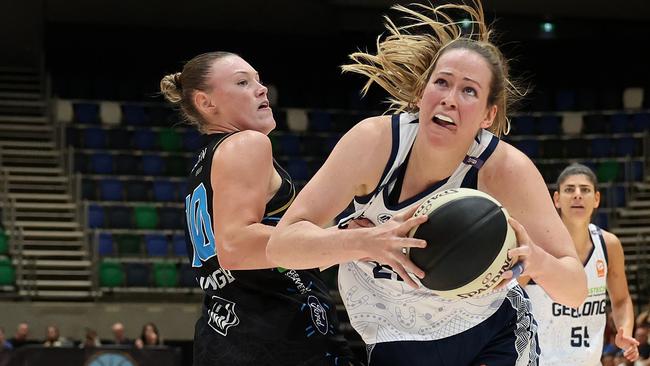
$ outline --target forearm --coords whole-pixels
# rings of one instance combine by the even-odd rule
[[[243,270],[273,268],[277,266],[266,258],[266,247],[274,227],[258,223],[253,223],[236,231],[229,235],[224,235],[221,245],[218,246],[217,253],[220,264],[223,268],[231,270]]]
[[[612,317],[615,325],[617,329],[622,327],[625,336],[633,337],[634,322],[635,320],[634,316],[633,305],[630,297],[628,296],[623,299],[618,301],[612,302]]]
[[[581,305],[584,301],[588,293],[586,276],[583,267],[577,259],[573,257],[564,257],[556,258],[547,253],[542,266],[543,270],[536,274],[532,274],[533,280],[544,289],[547,294],[555,301],[564,305],[575,308]]]
[[[300,221],[277,230],[273,234],[266,249],[266,253],[270,261],[281,267],[296,269],[321,268],[361,258],[364,256],[354,243],[359,241],[359,237],[365,229],[345,230],[339,230],[335,227],[324,229],[308,221]]]

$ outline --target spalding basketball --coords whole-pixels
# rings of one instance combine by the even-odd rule
[[[488,194],[474,189],[460,188],[447,190],[433,194],[424,201],[417,209],[414,216],[429,215],[428,221],[411,230],[409,236],[427,241],[427,248],[411,248],[408,254],[413,262],[426,273],[421,281],[423,285],[442,297],[454,299],[470,298],[488,293],[501,282],[501,275],[513,266],[514,260],[508,256],[508,250],[517,247],[515,232],[508,222],[509,215],[499,202]]]

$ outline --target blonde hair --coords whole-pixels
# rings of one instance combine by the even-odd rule
[[[196,91],[209,91],[209,86],[208,81],[211,67],[215,61],[228,56],[237,56],[236,54],[228,52],[211,52],[201,54],[193,58],[185,64],[182,71],[166,75],[160,80],[160,90],[165,99],[174,105],[179,106],[185,122],[196,127],[202,133],[206,133],[206,122],[194,104],[193,100],[193,96]]]
[[[392,19],[385,15],[385,26],[389,33],[386,37],[379,36],[376,43],[377,47],[376,55],[366,52],[355,52],[349,56],[353,63],[341,66],[343,71],[361,74],[369,78],[362,90],[362,95],[366,94],[372,84],[376,83],[389,93],[390,110],[417,112],[417,104],[440,56],[451,49],[466,49],[476,52],[484,58],[490,66],[492,74],[488,105],[497,105],[497,114],[493,123],[489,130],[498,136],[509,133],[510,128],[506,113],[513,102],[524,95],[509,78],[507,61],[501,52],[490,40],[493,31],[486,25],[481,2],[477,0],[471,5],[446,4],[435,7],[431,5],[413,4],[408,7],[398,5],[391,8],[402,14],[406,24],[397,26]],[[459,13],[465,14],[465,21],[455,21]],[[463,33],[463,28],[469,28],[468,32]]]

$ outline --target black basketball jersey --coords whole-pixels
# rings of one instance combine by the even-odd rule
[[[218,146],[229,134],[212,134],[207,136],[204,146],[199,152],[188,181],[189,192],[186,197],[186,239],[189,259],[195,271],[197,283],[205,291],[202,316],[196,323],[194,347],[194,365],[346,365],[351,354],[343,337],[339,332],[335,306],[324,283],[321,279],[318,270],[288,270],[280,268],[253,270],[228,270],[221,268],[216,250],[212,220],[212,201],[211,170],[213,153]],[[274,166],[282,178],[281,187],[267,205],[262,223],[275,226],[294,198],[295,189],[288,174],[274,161]]]

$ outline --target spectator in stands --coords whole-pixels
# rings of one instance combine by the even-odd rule
[[[5,332],[3,327],[0,327],[0,351],[6,351],[13,350],[13,346],[10,342],[6,340]]]
[[[125,334],[125,330],[124,326],[121,322],[117,322],[112,325],[111,330],[113,335],[112,344],[117,345],[133,345],[133,341],[127,338]]]
[[[29,326],[27,322],[23,322],[18,324],[14,337],[9,340],[15,350],[29,343],[28,339],[29,335]]]
[[[273,158],[271,142],[267,135],[275,128],[276,123],[267,98],[267,89],[261,82],[257,71],[238,55],[226,52],[212,52],[197,56],[185,64],[182,72],[165,76],[161,81],[161,90],[167,100],[179,107],[186,121],[205,135],[203,147],[198,152],[185,192],[187,226],[186,233],[189,259],[205,297],[201,320],[196,323],[194,349],[194,365],[245,365],[257,363],[293,365],[298,364],[342,364],[351,354],[339,330],[336,318],[336,307],[317,269],[295,271],[278,268],[266,258],[266,245],[275,225],[295,197],[295,189],[290,176]]]
[[[52,325],[47,326],[46,333],[46,339],[42,346],[46,347],[72,347],[73,343],[66,338],[60,335],[60,332],[58,326],[52,324]]]
[[[136,348],[141,349],[146,346],[158,346],[163,345],[163,341],[161,337],[157,327],[153,322],[149,322],[144,325],[141,333],[140,337],[135,340],[135,344]]]
[[[79,347],[82,348],[94,348],[99,347],[102,345],[97,333],[94,329],[86,328],[86,332],[85,334],[84,341],[80,343]]]
[[[424,247],[426,242],[406,237],[410,229],[426,220],[426,216],[410,218],[417,206],[432,194],[461,187],[477,189],[492,195],[520,222],[512,221],[520,246],[508,252],[527,267],[523,273],[533,277],[560,303],[576,307],[586,296],[586,280],[568,234],[550,202],[546,185],[534,164],[523,153],[496,137],[508,132],[507,104],[514,91],[504,56],[490,40],[490,30],[484,19],[482,5],[477,1],[470,6],[445,3],[435,7],[423,4],[397,8],[407,20],[405,25],[387,21],[388,35],[378,41],[376,54],[358,52],[351,55],[354,64],[344,66],[344,70],[361,74],[369,78],[364,91],[375,82],[391,94],[393,104],[403,113],[371,117],[360,122],[342,137],[322,167],[300,193],[271,236],[267,250],[270,259],[287,268],[312,268],[344,263],[339,270],[339,287],[353,325],[368,345],[370,365],[446,364],[450,365],[509,364],[536,364],[537,354],[535,325],[531,321],[530,304],[522,289],[515,284],[476,298],[450,301],[430,294],[415,282],[425,274],[404,254],[406,247]],[[352,200],[357,210],[351,217],[369,219],[371,226],[349,230],[325,230],[325,225],[348,206]],[[472,36],[467,36],[459,21],[461,17],[467,19]],[[502,278],[510,281],[514,272],[506,271]]]
[[[600,193],[596,176],[590,168],[581,164],[572,164],[564,169],[558,177],[556,190],[553,195],[553,200],[563,222],[571,235],[573,243],[584,268],[588,280],[589,298],[576,309],[565,308],[555,302],[535,283],[529,283],[526,289],[533,304],[533,313],[538,323],[538,330],[541,351],[541,364],[548,365],[593,365],[598,363],[602,355],[607,316],[605,311],[608,292],[611,301],[612,317],[616,330],[614,344],[622,350],[625,358],[633,363],[639,356],[638,341],[633,338],[635,317],[626,279],[623,248],[619,239],[613,234],[602,229],[591,223],[591,219],[600,202]]]

